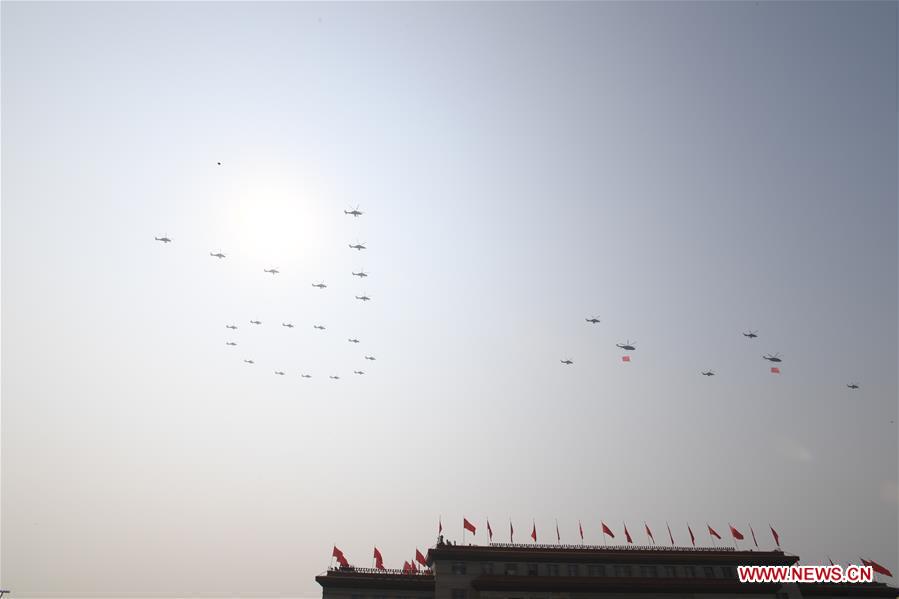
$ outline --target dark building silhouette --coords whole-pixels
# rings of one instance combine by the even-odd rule
[[[740,551],[730,548],[491,544],[487,546],[445,544],[442,540],[427,552],[428,569],[418,572],[361,568],[334,568],[315,578],[323,589],[323,599],[592,599],[600,597],[653,597],[659,599],[722,599],[733,596],[777,599],[875,597],[897,598],[899,589],[880,583],[849,584],[835,583],[740,583],[737,573],[737,565],[795,565],[800,557],[779,551]]]

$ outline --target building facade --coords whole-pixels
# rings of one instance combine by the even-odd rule
[[[737,573],[738,565],[795,565],[799,558],[781,551],[738,551],[731,548],[584,546],[491,544],[487,546],[447,544],[441,540],[427,554],[428,569],[420,572],[350,568],[334,568],[315,578],[323,587],[323,599],[596,599],[600,598],[723,599],[737,595],[746,599],[801,599],[806,596],[818,599],[857,597],[897,597],[897,589],[881,583],[851,584],[784,584],[740,583]]]

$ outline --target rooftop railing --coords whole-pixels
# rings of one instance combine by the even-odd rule
[[[383,569],[351,566],[347,567],[339,567],[332,567],[328,569],[328,574],[354,574],[377,575],[404,576],[429,576],[434,574],[431,569],[424,569],[412,571],[405,571],[401,569]]]
[[[691,547],[671,546],[649,545],[593,545],[571,544],[524,544],[502,543],[490,543],[487,547],[491,547],[507,549],[540,549],[593,550],[656,551],[710,552],[720,552],[737,551],[734,547],[725,546],[719,547]]]

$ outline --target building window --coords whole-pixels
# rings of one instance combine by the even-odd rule
[[[722,577],[727,578],[733,578],[734,575],[731,567],[721,567]]]
[[[482,573],[488,575],[493,574],[494,569],[493,567],[493,563],[491,562],[483,562],[482,565]]]
[[[569,564],[567,568],[568,572],[568,576],[575,576],[575,577],[580,575],[579,568],[580,567],[576,564]]]
[[[452,574],[466,574],[466,564],[463,562],[454,562],[452,565]]]
[[[617,577],[626,577],[631,576],[631,566],[616,565],[614,568],[614,575]]]
[[[657,577],[657,570],[656,566],[640,566],[640,575],[645,578],[652,577]]]
[[[665,576],[669,578],[673,578],[677,577],[676,567],[672,566],[665,566]]]
[[[714,573],[714,568],[709,566],[707,566],[703,568],[704,570],[704,574],[706,578],[713,578],[715,574]]]
[[[548,575],[551,576],[559,576],[559,565],[557,564],[551,564],[549,565],[548,566]]]
[[[605,576],[605,565],[589,565],[588,570],[589,576],[596,577]]]
[[[511,563],[507,563],[505,566],[505,575],[518,575],[518,564]]]
[[[527,565],[527,572],[529,576],[538,576],[539,574],[538,568],[538,564],[532,563],[531,563]]]
[[[686,577],[691,578],[695,578],[697,575],[696,568],[693,566],[684,566],[684,572]]]
[[[467,593],[467,589],[460,589],[452,589],[451,595],[452,599],[466,599]]]

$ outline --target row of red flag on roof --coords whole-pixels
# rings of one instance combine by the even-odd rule
[[[409,573],[418,571],[418,564],[427,567],[427,559],[416,547],[415,558],[411,561],[404,561],[402,571]],[[874,561],[860,558],[863,565],[871,567],[874,572],[885,576],[892,577],[891,571],[884,566]],[[344,554],[340,549],[334,545],[332,555],[342,567],[351,567]],[[383,556],[378,548],[374,547],[373,557],[375,562],[375,568],[379,570],[386,570],[383,561]],[[731,533],[735,540],[743,540],[743,535],[734,527],[730,525]],[[602,522],[603,533],[614,538],[614,534],[606,524]],[[707,525],[711,535],[721,538],[713,528]],[[628,543],[632,542],[630,535],[625,525],[624,530]],[[647,535],[652,539],[652,533],[645,521],[644,523]],[[472,528],[467,528],[474,533],[476,529],[469,521],[463,520]],[[776,541],[779,542],[779,538],[775,530],[771,528],[772,533]],[[669,526],[667,529],[673,546],[674,542]],[[532,531],[532,538],[536,539],[536,527]],[[692,531],[688,525],[692,540],[694,539]],[[582,539],[583,535],[582,528],[579,524]],[[442,523],[438,528],[442,533]],[[829,557],[830,565],[835,565]],[[488,533],[491,529],[488,521]]]
[[[605,522],[601,520],[601,530],[604,539],[608,537],[615,539],[615,533]],[[729,524],[730,534],[735,541],[744,540],[744,535],[733,525]],[[476,535],[477,527],[463,516],[463,532],[468,531]],[[656,543],[653,532],[644,520],[644,527],[647,538],[652,544]],[[781,546],[779,535],[772,525],[768,525],[777,548]],[[707,523],[707,530],[710,538],[722,539],[721,535]],[[625,523],[622,523],[624,535],[627,543],[633,544],[633,539]],[[532,526],[530,537],[536,544],[538,538],[535,520]],[[696,546],[696,538],[689,522],[687,526],[692,546]],[[493,542],[493,530],[487,518],[486,525],[489,541]],[[672,547],[676,544],[670,527],[666,521],[666,527]],[[584,541],[584,531],[582,523],[578,520],[578,530],[581,541]],[[750,524],[749,528],[755,547],[759,547],[754,530]],[[510,543],[514,543],[514,528],[510,518]],[[557,542],[561,543],[561,536],[557,520],[555,526]],[[438,523],[438,534],[442,534],[443,529],[441,519]]]

